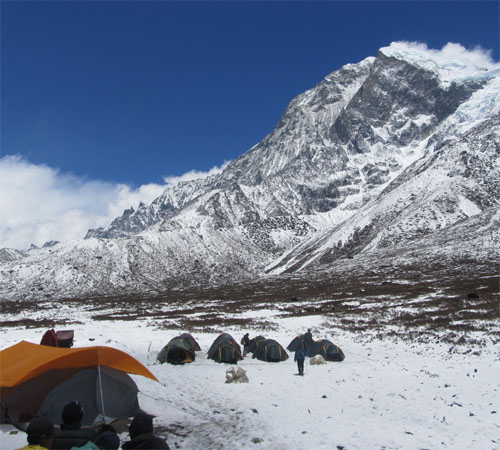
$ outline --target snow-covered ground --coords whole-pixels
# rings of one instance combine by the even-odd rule
[[[331,362],[321,366],[312,366],[306,361],[305,377],[298,376],[292,353],[287,361],[279,363],[266,363],[247,357],[237,365],[246,370],[250,381],[246,384],[225,384],[225,372],[231,366],[207,360],[206,352],[218,333],[192,333],[202,347],[193,363],[180,366],[156,363],[156,355],[171,338],[186,330],[161,330],[147,320],[94,322],[71,326],[75,331],[75,347],[91,345],[108,345],[126,351],[150,368],[161,383],[138,376],[133,377],[140,389],[139,401],[142,408],[155,416],[155,426],[164,433],[171,449],[275,449],[500,449],[500,346],[492,344],[476,349],[454,347],[452,351],[449,345],[398,342],[336,332],[325,328],[319,317],[276,319],[279,326],[276,331],[269,331],[232,328],[226,330],[239,341],[245,332],[250,332],[250,336],[261,334],[278,340],[285,348],[295,335],[309,327],[313,328],[315,338],[328,338],[340,346],[346,355],[344,362]],[[45,329],[2,328],[0,332],[2,349],[23,340],[38,343]],[[26,437],[21,431],[10,435],[11,428],[2,425],[0,448],[6,450],[26,446]],[[127,433],[121,433],[122,444],[127,438]]]

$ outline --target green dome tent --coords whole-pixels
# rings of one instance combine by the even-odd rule
[[[179,337],[185,338],[189,340],[195,352],[196,351],[200,351],[201,349],[201,348],[198,343],[191,334],[187,333],[182,333]]]
[[[249,352],[253,354],[260,342],[262,342],[266,340],[267,339],[263,336],[260,335],[255,337],[250,340],[249,351]]]
[[[267,339],[258,343],[257,347],[253,353],[253,357],[263,361],[272,362],[278,362],[287,360],[289,356],[280,344],[276,341],[272,339]]]
[[[232,336],[226,333],[223,333],[217,337],[212,344],[207,354],[208,358],[220,363],[237,364],[238,361],[243,359],[240,346],[234,339]]]
[[[314,342],[307,352],[307,357],[312,357],[318,354],[322,355],[326,361],[343,361],[345,358],[345,356],[341,349],[330,341],[326,339],[321,339]]]
[[[193,362],[195,359],[195,349],[194,351],[192,340],[181,335],[173,338],[167,344],[160,352],[157,357],[157,360],[162,364],[166,362],[172,364],[183,364]]]
[[[302,347],[303,347],[304,343],[304,336],[303,334],[299,334],[291,341],[287,347],[287,350],[295,352],[297,350]]]

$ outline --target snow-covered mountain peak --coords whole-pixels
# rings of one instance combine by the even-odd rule
[[[469,50],[457,43],[448,43],[441,50],[431,49],[425,44],[413,42],[393,42],[389,46],[381,48],[380,52],[386,56],[401,59],[437,74],[442,82],[446,84],[456,81],[488,79],[497,75],[500,68],[500,63],[493,61],[488,51],[486,51],[479,47]]]
[[[128,210],[104,229],[89,230],[86,240],[22,253],[0,251],[0,294],[8,298],[45,296],[80,296],[122,292],[155,292],[203,283],[230,283],[264,276],[334,266],[341,260],[362,258],[382,251],[387,259],[400,259],[413,247],[416,260],[434,254],[439,261],[457,254],[492,261],[498,256],[498,230],[495,214],[500,196],[499,154],[500,68],[483,50],[468,51],[457,44],[449,44],[441,50],[429,50],[424,44],[396,43],[382,49],[376,57],[369,57],[356,64],[346,64],[291,101],[276,128],[257,145],[207,178],[186,180],[169,186],[151,204]]]

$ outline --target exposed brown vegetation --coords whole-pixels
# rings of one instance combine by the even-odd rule
[[[298,316],[319,315],[324,317],[324,326],[332,329],[345,330],[363,335],[368,333],[379,338],[390,336],[403,339],[438,340],[460,345],[473,342],[482,344],[473,336],[473,332],[486,332],[493,342],[500,341],[500,288],[500,276],[495,270],[487,267],[470,273],[466,269],[433,268],[427,271],[411,267],[402,270],[389,265],[382,270],[359,273],[315,273],[305,277],[288,276],[264,279],[251,283],[216,286],[200,286],[168,291],[155,295],[131,295],[101,298],[69,299],[56,302],[2,302],[1,307],[3,318],[7,315],[16,317],[1,323],[3,327],[53,327],[71,324],[71,318],[60,317],[56,320],[29,318],[32,313],[45,309],[64,308],[69,309],[83,308],[91,313],[92,320],[130,320],[150,319],[155,326],[167,329],[188,329],[194,331],[218,332],[229,326],[272,330],[276,324],[253,312],[272,311],[282,318]]]

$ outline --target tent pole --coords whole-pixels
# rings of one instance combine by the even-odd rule
[[[98,372],[99,384],[101,400],[102,411],[103,419],[104,423],[106,423],[105,417],[104,401],[103,397],[102,382],[100,365],[98,365]]]

